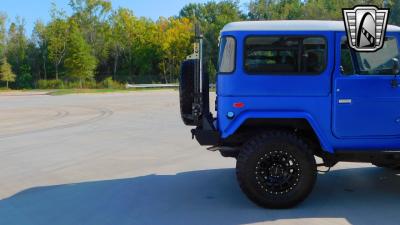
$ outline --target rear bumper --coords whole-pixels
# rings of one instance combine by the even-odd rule
[[[205,130],[200,128],[196,128],[191,131],[193,136],[194,136],[201,146],[216,146],[220,144],[221,139],[220,132],[212,130]]]

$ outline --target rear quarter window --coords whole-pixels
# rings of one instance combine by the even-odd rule
[[[219,65],[219,70],[218,68],[219,73],[233,73],[235,70],[236,50],[236,42],[235,38],[228,36],[226,37],[222,37],[221,40],[220,44]]]
[[[283,36],[255,36],[246,38],[245,43],[245,50],[244,61],[245,71],[250,74],[279,75],[279,74],[302,75],[306,74],[315,75],[321,74],[326,69],[327,53],[327,46],[325,38],[321,37],[305,37]]]

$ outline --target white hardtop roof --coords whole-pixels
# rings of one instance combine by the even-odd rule
[[[345,31],[344,21],[333,21],[311,20],[272,20],[270,21],[248,21],[236,22],[230,23],[225,26],[221,32],[234,31]],[[400,27],[392,25],[388,25],[387,30],[389,32],[400,32]]]

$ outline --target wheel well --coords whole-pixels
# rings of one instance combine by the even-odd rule
[[[261,132],[268,130],[288,130],[294,132],[302,138],[310,147],[313,151],[317,155],[322,151],[320,142],[313,128],[306,119],[297,119],[288,118],[277,119],[249,119],[245,121],[242,125],[234,134],[224,141],[224,145],[233,146],[239,146],[246,142],[249,138],[253,137]]]

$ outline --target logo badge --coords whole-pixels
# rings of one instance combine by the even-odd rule
[[[389,13],[389,9],[379,9],[374,6],[357,6],[352,9],[343,9],[343,13],[345,24],[347,34],[350,47],[357,51],[364,52],[374,52],[382,48],[384,43],[386,32],[388,17]]]

